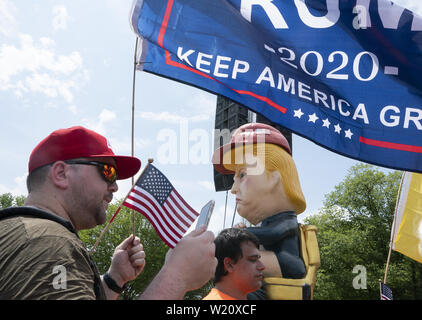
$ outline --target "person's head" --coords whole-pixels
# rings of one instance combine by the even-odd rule
[[[215,239],[215,255],[218,261],[214,279],[215,284],[224,281],[229,281],[231,286],[235,289],[241,291],[246,294],[255,291],[261,287],[263,276],[262,271],[266,268],[260,260],[259,241],[255,235],[244,229],[232,228],[228,228],[221,231]]]
[[[302,192],[296,167],[291,155],[290,148],[286,139],[279,131],[269,125],[258,123],[251,123],[242,126],[235,131],[232,137],[232,141],[216,151],[213,157],[213,162],[217,171],[227,174],[234,173],[235,175],[232,193],[236,194],[238,213],[252,223],[256,224],[265,218],[281,211],[292,210],[299,214],[305,210],[306,202]]]
[[[28,199],[29,204],[37,204],[47,207],[52,206],[65,212],[77,230],[86,229],[105,222],[105,212],[113,197],[113,193],[118,189],[116,180],[129,178],[139,170],[141,163],[139,159],[132,157],[115,155],[105,137],[91,130],[79,126],[66,129],[60,129],[53,132],[39,143],[32,152],[29,159],[27,185],[29,194]]]

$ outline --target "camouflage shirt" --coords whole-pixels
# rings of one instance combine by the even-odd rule
[[[13,207],[0,211],[0,299],[106,299],[106,297],[99,273],[94,263],[70,222],[50,213],[31,207]]]

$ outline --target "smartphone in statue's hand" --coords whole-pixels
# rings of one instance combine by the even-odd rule
[[[195,229],[197,229],[202,225],[206,225],[207,228],[214,208],[215,202],[214,200],[210,200],[201,210]]]

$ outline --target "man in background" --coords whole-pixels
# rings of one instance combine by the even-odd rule
[[[256,236],[244,229],[232,228],[222,230],[214,240],[215,246],[215,253],[218,263],[214,277],[214,282],[215,286],[203,300],[246,300],[248,294],[257,290],[261,287],[263,278],[262,271],[266,268],[260,259],[259,242]]]

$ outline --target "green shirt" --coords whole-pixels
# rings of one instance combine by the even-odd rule
[[[106,297],[99,273],[84,245],[69,222],[57,216],[32,207],[15,207],[0,211],[0,299],[106,299]]]

